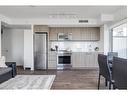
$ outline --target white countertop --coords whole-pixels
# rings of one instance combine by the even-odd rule
[[[74,52],[76,51],[71,51],[71,53],[103,53],[105,51],[86,51],[80,52],[82,51],[76,52],[78,51]],[[61,52],[55,51],[48,51],[51,52],[59,53]]]

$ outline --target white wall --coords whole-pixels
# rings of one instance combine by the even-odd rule
[[[9,17],[3,16],[5,15],[0,14],[0,19],[2,22],[9,23],[11,22],[11,19]]]
[[[6,61],[12,61],[16,62],[17,65],[23,65],[24,61],[24,37],[23,39],[24,35],[24,30],[22,29],[9,29],[5,28],[3,33],[2,36],[2,55],[6,56]]]
[[[104,52],[104,54],[108,54],[106,53],[110,51],[110,35],[109,26],[106,24],[105,24],[101,26],[100,29],[100,41],[98,41],[98,45],[100,49],[100,51]]]
[[[104,26],[101,26],[100,29],[100,40],[98,41],[99,51],[102,51],[103,53],[104,49]]]
[[[110,37],[109,38],[110,34],[110,31],[108,25],[105,24],[104,27],[104,54],[108,54],[106,53],[109,52],[110,48],[109,45],[110,47],[110,39],[109,41]]]

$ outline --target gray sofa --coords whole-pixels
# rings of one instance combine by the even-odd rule
[[[5,64],[9,67],[5,68],[7,67],[0,67],[0,83],[1,83],[8,80],[8,79],[12,78],[16,76],[16,62],[6,62]]]

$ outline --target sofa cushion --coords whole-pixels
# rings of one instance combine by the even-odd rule
[[[9,67],[8,68],[4,67],[0,67],[0,75],[4,74],[11,71],[13,69]]]

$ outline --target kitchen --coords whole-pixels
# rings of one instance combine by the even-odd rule
[[[110,35],[109,35],[111,31],[110,30],[109,24],[106,24],[109,22],[113,20],[113,15],[109,14],[106,12],[104,12],[108,14],[103,14],[104,9],[105,9],[111,12],[119,8],[120,7],[105,7],[99,8],[101,7],[71,7],[69,6],[65,8],[64,6],[61,7],[34,7],[29,6],[25,8],[35,9],[35,13],[37,9],[38,8],[42,11],[48,10],[45,12],[47,13],[41,15],[37,14],[40,18],[36,19],[28,19],[24,17],[24,19],[22,16],[22,20],[15,20],[12,22],[2,22],[2,29],[3,31],[1,35],[2,35],[2,55],[5,56],[7,61],[16,62],[17,64],[15,65],[23,67],[24,70],[28,68],[28,69],[32,70],[41,69],[81,69],[98,68],[97,60],[97,56],[100,52],[101,53],[107,54],[107,52],[111,51]],[[42,41],[47,42],[44,46],[45,49],[41,49],[41,53],[40,51],[36,55],[35,48],[39,44],[40,49],[41,48],[43,48]],[[37,45],[36,46],[35,40],[36,35],[42,35],[42,34],[46,35],[46,38],[39,40],[38,37]],[[80,8],[80,12],[82,13],[83,9],[90,8],[91,12],[90,13],[86,11],[87,13],[80,14],[77,9]],[[94,12],[93,8],[101,9],[101,11],[92,15],[91,13]],[[55,13],[53,11],[52,13],[52,8],[54,8]],[[66,62],[63,64],[64,57]],[[49,8],[51,9],[51,11],[48,11]],[[60,11],[64,9],[66,11]],[[27,16],[33,16],[28,14]],[[95,18],[93,17],[98,17],[99,19]],[[10,10],[14,11],[13,8]],[[87,16],[85,17],[84,17],[85,14]],[[38,58],[35,56],[38,55]],[[70,9],[69,13],[68,9]],[[85,18],[89,17],[90,15],[90,18]],[[7,9],[6,7],[3,8]],[[76,8],[77,10],[73,9]],[[59,13],[56,12],[59,11]]]
[[[99,65],[98,63],[103,63],[98,60],[98,54],[103,54],[108,55],[112,51],[118,51],[121,56],[126,57],[126,36],[127,24],[121,25],[117,27],[111,26],[112,23],[116,21],[117,15],[115,14],[120,14],[118,10],[122,10],[121,12],[125,11],[127,7],[116,6],[103,6],[105,7],[99,6],[70,6],[64,7],[66,6],[35,6],[37,7],[29,6],[18,6],[20,7],[12,6],[14,7],[8,6],[1,6],[0,10],[5,16],[9,17],[9,20],[4,19],[1,22],[1,55],[6,57],[6,62],[16,62],[17,71],[19,75],[32,75],[32,78],[36,75],[56,75],[55,81],[53,82],[52,89],[93,89],[97,89],[97,78],[98,80],[98,86],[99,88],[100,74],[98,78]],[[18,14],[16,15],[12,14],[21,10],[23,15]],[[106,59],[104,63],[106,63],[108,59],[104,58]],[[123,38],[120,41],[119,38]],[[123,41],[124,45],[121,43]],[[103,58],[100,59],[104,60]],[[29,79],[35,79],[31,78]]]
[[[45,63],[45,69],[75,69],[98,68],[98,65],[97,60],[98,54],[103,53],[103,40],[101,36],[103,36],[103,32],[99,32],[101,31],[100,27],[49,27],[45,25],[34,25],[34,31],[35,35],[38,33],[45,33],[46,31],[48,39],[47,40],[48,47],[47,54],[47,58],[43,58],[48,61],[46,62]],[[37,64],[35,63],[37,66],[38,62]],[[36,60],[35,58],[34,60]],[[39,65],[38,67],[40,67]]]

